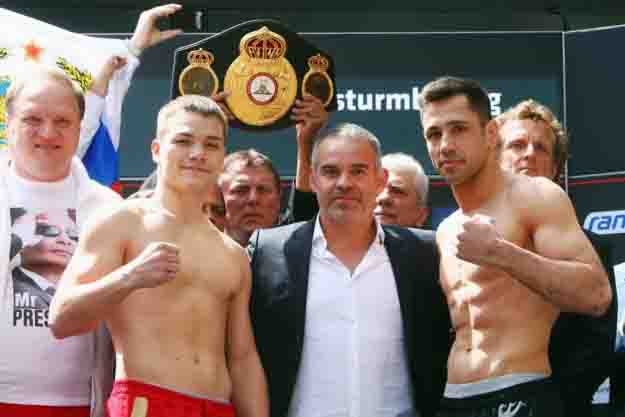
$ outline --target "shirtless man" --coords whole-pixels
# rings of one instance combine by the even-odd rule
[[[153,198],[128,200],[96,217],[87,227],[74,256],[62,278],[51,312],[51,329],[56,337],[62,338],[86,332],[104,319],[111,332],[117,356],[116,381],[108,406],[109,417],[128,417],[134,408],[140,416],[160,415],[165,408],[167,417],[188,416],[234,416],[268,416],[268,404],[265,379],[252,334],[248,310],[251,282],[248,257],[242,248],[207,221],[202,208],[205,197],[223,166],[227,121],[223,113],[211,99],[197,96],[182,96],[162,107],[157,120],[157,137],[152,143],[152,155],[159,168],[158,182]]]
[[[490,118],[490,104],[486,92],[474,81],[445,77],[429,83],[420,95],[421,120],[427,147],[433,164],[451,185],[459,209],[439,226],[436,239],[441,252],[440,280],[446,295],[455,332],[455,339],[448,361],[448,381],[440,416],[560,416],[562,405],[558,391],[549,378],[551,372],[548,356],[550,330],[560,311],[573,311],[596,316],[602,315],[610,305],[611,293],[607,277],[596,254],[578,224],[570,201],[560,187],[545,178],[532,178],[503,171],[499,164],[497,126]]]

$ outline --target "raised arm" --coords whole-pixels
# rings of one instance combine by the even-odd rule
[[[318,98],[310,95],[305,95],[302,100],[297,100],[293,109],[291,118],[296,121],[297,157],[295,188],[301,191],[312,192],[309,181],[311,166],[311,156],[313,144],[317,134],[328,122],[329,115]]]
[[[175,13],[181,9],[181,5],[172,3],[155,7],[144,11],[140,15],[135,30],[129,44],[130,52],[137,57],[146,49],[176,36],[183,31],[179,29],[167,30],[162,31],[157,28],[157,21],[161,18],[166,17]]]
[[[107,59],[99,70],[95,75],[91,85],[85,94],[85,113],[81,125],[80,139],[77,154],[80,158],[84,157],[92,141],[94,136],[100,127],[102,117],[105,111],[106,103],[106,99],[109,89],[109,83],[116,72],[126,66],[127,62],[126,58],[120,55],[113,55]]]
[[[109,82],[116,71],[122,68],[127,64],[127,60],[124,56],[114,55],[108,58],[100,70],[94,78],[89,90],[100,97],[104,98],[108,93]]]
[[[268,394],[265,376],[257,351],[250,320],[249,309],[249,303],[251,291],[251,275],[248,258],[242,250],[239,260],[243,278],[241,286],[231,302],[228,319],[228,367],[230,371],[233,385],[232,400],[237,416],[244,417],[267,417],[269,413],[269,405]]]
[[[301,100],[297,100],[293,109],[291,117],[296,122],[297,157],[295,185],[291,188],[289,200],[290,218],[294,221],[304,221],[309,220],[315,216],[319,210],[317,199],[310,186],[311,160],[312,148],[317,135],[321,129],[325,127],[330,116],[323,106],[320,100],[312,96],[306,96]]]
[[[607,276],[596,253],[580,227],[570,200],[561,188],[550,181],[542,178],[533,178],[531,189],[520,193],[519,200],[514,203],[521,208],[523,222],[527,221],[534,252],[518,246],[504,239],[497,233],[495,224],[486,216],[475,216],[463,225],[466,230],[472,230],[471,238],[465,240],[459,235],[458,255],[463,259],[480,264],[485,264],[502,269],[531,289],[562,310],[597,316],[602,316],[609,307],[612,297],[612,293]]]
[[[110,58],[95,76],[93,85],[86,93],[85,116],[81,125],[81,135],[77,154],[81,159],[85,156],[101,124],[106,125],[113,146],[117,149],[120,140],[121,114],[123,104],[135,71],[139,64],[139,57],[146,49],[172,38],[179,34],[181,30],[172,30],[162,31],[157,28],[157,21],[161,18],[170,15],[181,9],[181,5],[173,4],[168,4],[149,9],[142,12],[139,18],[132,37],[123,47],[114,52],[118,57],[124,57],[124,66],[118,61],[114,63],[116,67],[111,73]]]
[[[124,256],[126,252],[126,244],[130,239],[138,222],[137,216],[123,209],[116,208],[113,213],[101,213],[90,222],[81,236],[77,249],[61,280],[51,306],[49,325],[55,337],[62,338],[91,331],[115,309],[117,305],[136,289],[155,287],[173,279],[178,269],[178,248],[168,243],[158,242],[149,244],[141,254],[129,263],[124,264]]]

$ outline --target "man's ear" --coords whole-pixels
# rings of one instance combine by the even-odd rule
[[[390,174],[389,175],[389,170],[383,167],[382,168],[385,178],[384,182],[385,186],[388,181],[388,178]]]
[[[388,180],[389,174],[388,170],[386,168],[382,168],[379,170],[378,187],[377,194],[380,194],[384,189]]]
[[[318,179],[316,173],[316,171],[314,167],[312,167],[310,172],[309,181],[310,186],[311,190],[315,193],[317,193],[318,188],[317,183],[318,185]]]
[[[417,223],[416,227],[421,227],[426,221],[430,213],[430,211],[429,207],[421,207],[417,209],[418,213]]]
[[[158,166],[160,151],[160,143],[158,139],[156,138],[155,137],[151,143],[151,147],[152,159]]]
[[[497,149],[499,146],[499,142],[500,142],[498,125],[494,119],[492,119],[485,125],[487,143],[491,149]]]

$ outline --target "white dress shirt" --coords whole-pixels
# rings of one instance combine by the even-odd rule
[[[393,271],[384,244],[384,231],[377,222],[377,234],[367,253],[352,274],[328,249],[318,217],[314,229],[310,264],[306,316],[302,358],[288,417],[394,417],[412,407],[411,386],[404,346],[401,313]]]

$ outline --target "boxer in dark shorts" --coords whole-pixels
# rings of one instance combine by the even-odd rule
[[[563,416],[563,406],[558,388],[554,382],[548,378],[532,380],[533,375],[513,375],[494,378],[471,384],[449,384],[446,388],[445,396],[441,403],[441,409],[436,417],[556,417]],[[453,394],[470,394],[475,392],[481,392],[467,396],[457,396]],[[502,385],[506,387],[499,389],[494,388]],[[524,379],[529,380],[528,382],[517,382]]]
[[[533,407],[538,409],[529,415],[557,416],[559,399],[555,391],[537,388],[532,393],[525,391],[553,374],[549,358],[549,342],[553,324],[561,312],[572,312],[597,317],[604,315],[612,302],[612,293],[606,273],[595,251],[580,227],[570,199],[559,186],[544,178],[534,178],[505,171],[500,167],[498,126],[492,119],[489,96],[477,82],[454,77],[443,77],[425,85],[419,98],[425,142],[433,164],[450,185],[459,208],[438,225],[436,237],[441,256],[439,281],[445,293],[454,332],[454,340],[447,362],[447,387],[445,391],[445,410],[450,409],[447,399],[463,408],[450,416],[519,416]],[[511,387],[528,383],[520,393]],[[556,404],[555,410],[538,410]]]

